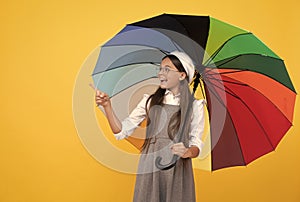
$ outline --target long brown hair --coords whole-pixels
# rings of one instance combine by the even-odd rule
[[[189,89],[188,80],[188,75],[186,79],[180,82],[180,95],[181,99],[180,104],[180,108],[171,118],[168,127],[168,134],[169,138],[173,140],[178,133],[185,133],[183,135],[188,135],[187,130],[188,132],[189,126],[182,126],[183,120],[187,118],[190,120],[191,114],[187,108],[190,108],[190,104],[193,99],[193,97]],[[149,144],[151,138],[155,129],[155,126],[157,126],[157,123],[149,124],[154,120],[159,120],[154,117],[162,115],[159,113],[162,112],[153,106],[162,106],[166,90],[159,87],[154,94],[150,95],[146,103],[147,127],[146,138],[142,148],[143,150],[146,149]],[[162,60],[169,58],[172,62],[179,72],[183,72],[187,75],[187,74],[181,62],[176,56],[172,55],[166,55]],[[147,106],[150,101],[149,107]]]

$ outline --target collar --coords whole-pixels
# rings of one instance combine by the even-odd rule
[[[180,97],[180,93],[179,93],[176,95],[173,94],[170,90],[166,89],[165,95],[169,95],[173,96],[174,100],[175,98],[179,98]]]

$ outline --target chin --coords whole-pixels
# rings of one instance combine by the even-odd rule
[[[167,89],[167,86],[163,85],[159,85],[160,88],[163,89]]]

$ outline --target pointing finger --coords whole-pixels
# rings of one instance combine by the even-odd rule
[[[95,84],[89,83],[89,85],[92,89],[96,91],[98,89],[93,85]]]

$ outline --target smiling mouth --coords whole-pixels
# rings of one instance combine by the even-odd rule
[[[159,78],[160,82],[166,82],[168,80],[164,77],[159,77],[158,80]]]
[[[160,83],[166,83],[168,81],[165,79],[160,79]]]

